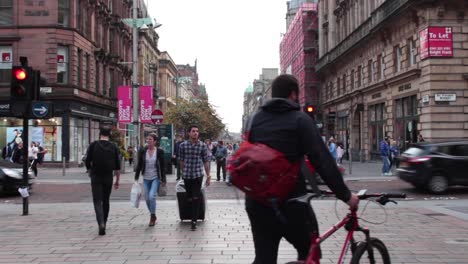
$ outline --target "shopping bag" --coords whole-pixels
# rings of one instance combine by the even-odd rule
[[[158,191],[158,196],[166,196],[167,194],[167,187],[165,184],[164,186],[160,185]]]
[[[140,201],[142,193],[140,184],[137,182],[135,182],[132,187],[131,189],[130,200],[133,207],[138,208],[139,206]]]

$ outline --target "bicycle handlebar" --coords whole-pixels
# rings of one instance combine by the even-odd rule
[[[366,194],[358,195],[359,199],[363,200],[364,199],[376,197],[394,198],[406,198],[406,194],[404,193],[372,193],[370,194]]]

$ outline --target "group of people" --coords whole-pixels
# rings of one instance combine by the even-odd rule
[[[391,176],[392,174],[391,169],[393,165],[397,168],[399,167],[399,161],[398,157],[400,154],[400,150],[398,145],[397,142],[387,135],[380,143],[379,148],[380,146],[380,152],[383,164],[382,169],[382,176]]]
[[[328,148],[330,153],[335,160],[336,160],[337,164],[342,164],[342,160],[345,152],[343,144],[340,142],[336,143],[335,139],[333,137],[329,137],[331,138],[328,141]]]
[[[337,166],[337,158],[332,155],[321,137],[314,120],[304,112],[300,111],[298,81],[294,76],[284,73],[275,79],[271,86],[272,98],[265,103],[255,115],[255,119],[251,122],[249,142],[265,144],[285,154],[290,161],[302,160],[306,156],[334,193],[336,197],[349,205],[351,209],[356,210],[360,199],[348,189]],[[312,208],[307,204],[285,202],[275,209],[246,196],[245,206],[251,226],[255,251],[254,264],[276,264],[280,240],[284,237],[295,247],[298,253],[298,260],[306,260],[313,235],[318,233],[318,223]],[[211,183],[210,162],[214,156],[219,166],[217,180],[221,180],[219,173],[228,156],[229,148],[224,146],[224,142],[218,142],[215,153],[208,143],[199,140],[199,128],[195,125],[191,125],[188,130],[188,140],[184,141],[179,138],[176,145],[177,177],[184,180],[188,201],[191,205],[191,229],[196,230],[201,197],[201,187],[204,181],[207,187]],[[104,145],[102,141],[108,140],[111,131],[101,130],[100,142],[92,144],[88,150],[86,165],[91,167],[90,173],[93,192],[93,198],[100,235],[104,235],[109,211],[109,196],[112,185],[112,171],[115,171],[116,179],[114,185],[118,189],[119,177],[120,159],[116,158],[115,163],[110,171],[101,172],[93,167],[100,167],[93,160],[92,145]],[[160,158],[164,154],[156,148],[157,138],[151,135],[146,138],[147,146],[138,150],[138,164],[135,174],[135,181],[143,174],[147,206],[150,212],[150,227],[156,220],[156,204],[153,200],[158,185],[166,183],[163,165]],[[307,192],[305,175],[300,170],[298,181],[293,192],[289,194],[290,198],[300,197]],[[236,151],[234,145],[231,151]],[[278,215],[283,216],[279,220]]]

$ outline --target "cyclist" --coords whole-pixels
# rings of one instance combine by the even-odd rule
[[[284,74],[276,77],[272,84],[272,99],[266,102],[256,114],[251,124],[249,141],[265,144],[284,153],[291,161],[295,161],[306,155],[326,183],[339,199],[345,202],[352,208],[357,208],[359,200],[356,194],[351,193],[345,184],[337,166],[336,161],[331,155],[321,137],[314,121],[306,114],[300,111],[299,100],[299,88],[297,79],[291,75]],[[251,225],[255,249],[255,257],[254,264],[276,264],[279,244],[282,236],[297,249],[298,255],[298,260],[305,260],[311,243],[311,234],[318,233],[318,224],[312,208],[308,205],[300,203],[285,203],[280,206],[279,210],[263,205],[247,196],[246,201],[246,209]],[[298,183],[295,189],[288,197],[292,198],[306,194],[306,185],[303,173],[300,173]]]

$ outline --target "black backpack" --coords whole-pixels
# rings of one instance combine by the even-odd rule
[[[113,146],[111,147],[107,146],[103,147],[99,141],[95,141],[93,145],[92,154],[92,171],[99,173],[107,173],[111,172],[117,168],[116,160],[118,159],[118,152],[117,148],[114,144],[109,142]]]

